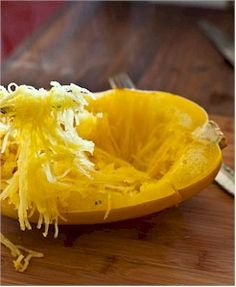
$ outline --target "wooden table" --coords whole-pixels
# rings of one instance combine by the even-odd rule
[[[123,3],[115,2],[74,2],[67,5],[19,48],[16,52],[3,63],[2,83],[6,84],[12,81],[29,84],[39,87],[48,87],[51,80],[56,80],[64,83],[75,82],[94,91],[108,89],[107,77],[121,71],[127,71],[140,88],[164,90],[180,94],[197,102],[205,108],[220,125],[227,136],[229,145],[224,151],[224,161],[233,168],[234,156],[234,145],[233,141],[234,125],[233,117],[234,89],[233,71],[198,28],[197,21],[201,18],[207,19],[229,33],[233,31],[233,16],[230,12],[201,9],[168,7],[142,2]],[[57,284],[109,284],[220,285],[234,285],[234,199],[215,184],[211,184],[206,190],[180,205],[179,208],[173,208],[139,219],[110,224],[86,226],[61,227],[59,239],[54,240],[51,232],[46,240],[37,229],[32,232],[21,232],[16,221],[2,217],[2,231],[12,240],[44,253],[44,259],[34,259],[26,273],[20,274],[14,271],[9,253],[3,247],[1,260],[2,266],[2,284]]]

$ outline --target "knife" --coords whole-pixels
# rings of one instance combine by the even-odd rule
[[[219,29],[213,25],[206,21],[202,20],[198,22],[198,23],[200,27],[208,38],[214,45],[218,50],[231,65],[234,66],[235,59],[234,46],[234,40],[225,34]]]

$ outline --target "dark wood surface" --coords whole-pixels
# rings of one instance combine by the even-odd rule
[[[2,83],[7,84],[12,81],[46,88],[52,79],[64,83],[75,82],[94,91],[109,89],[107,78],[121,71],[128,72],[139,88],[170,91],[182,95],[199,103],[211,113],[218,114],[214,118],[226,134],[229,145],[224,151],[224,161],[233,168],[234,162],[234,126],[233,115],[234,91],[233,70],[213,47],[197,26],[197,21],[203,18],[212,22],[231,35],[233,31],[233,15],[229,12],[201,9],[168,7],[142,2],[123,3],[115,2],[74,2],[67,5],[20,47],[12,56],[5,60],[2,66]],[[59,238],[55,240],[51,232],[46,240],[37,229],[32,232],[20,232],[18,222],[2,217],[2,230],[11,240],[44,253],[44,259],[34,259],[26,273],[20,274],[14,271],[9,253],[2,247],[2,264],[1,284],[39,284],[115,284],[230,285],[234,285],[234,200],[217,185],[213,184],[204,191],[181,205],[153,215],[134,220],[111,224],[101,225],[62,227]],[[219,114],[230,117],[220,117]]]
[[[234,90],[233,69],[215,49],[199,28],[197,23],[201,19],[208,20],[230,35],[233,34],[234,24],[234,15],[230,12],[214,10],[187,8],[164,7],[159,4],[151,4],[147,2],[73,2],[65,5],[61,11],[40,29],[8,59],[3,63],[2,76],[3,85],[12,81],[19,83],[25,83],[40,87],[48,87],[51,80],[57,80],[63,83],[74,82],[86,87],[94,91],[108,89],[108,77],[122,71],[127,71],[140,88],[145,89],[164,90],[179,94],[198,102],[211,113],[232,116],[234,112]]]

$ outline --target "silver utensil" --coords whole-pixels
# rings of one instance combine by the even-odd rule
[[[109,81],[110,85],[113,89],[116,88],[120,88],[120,89],[124,88],[135,89],[135,86],[131,79],[128,75],[129,74],[123,73],[121,73],[109,78]]]
[[[229,37],[216,27],[208,22],[203,20],[200,20],[198,24],[205,34],[218,50],[231,65],[234,66],[235,61],[234,44],[234,40]]]
[[[235,174],[233,170],[225,164],[223,163],[220,170],[217,175],[215,179],[216,182],[225,190],[229,193],[234,196],[235,194]]]
[[[218,184],[226,191],[230,194],[234,196],[235,192],[235,178],[234,171],[229,167],[225,164],[223,163],[214,181]],[[124,88],[135,89],[135,86],[130,77],[125,73],[121,73],[109,78],[109,82],[112,88]]]

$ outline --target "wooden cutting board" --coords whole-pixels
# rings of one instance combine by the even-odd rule
[[[234,199],[214,183],[204,191],[182,204],[177,208],[171,208],[162,212],[141,218],[117,223],[100,225],[61,227],[59,238],[54,240],[52,230],[47,238],[43,237],[40,231],[36,230],[24,232],[19,231],[18,222],[4,217],[2,219],[2,232],[11,240],[27,247],[44,253],[45,257],[41,259],[33,259],[30,266],[26,272],[22,274],[14,271],[10,254],[4,247],[1,251],[1,283],[15,285],[50,285],[111,284],[140,284],[145,285],[149,284],[182,285],[234,285]],[[233,118],[212,116],[220,125],[227,137],[229,146],[224,150],[224,161],[233,168],[234,161],[234,150],[233,139],[234,123]]]

